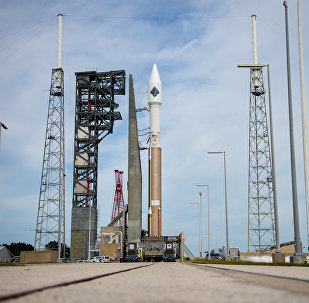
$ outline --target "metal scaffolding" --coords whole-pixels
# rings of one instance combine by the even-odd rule
[[[64,130],[64,74],[62,68],[52,69],[52,71],[47,121],[45,140],[39,200],[34,247],[38,251],[50,249],[58,250],[58,257],[64,256],[65,250],[65,187]],[[51,241],[51,245],[47,246]]]
[[[249,118],[249,174],[248,197],[248,251],[265,251],[275,244],[274,201],[271,159],[271,155],[269,139],[269,135],[265,97],[262,68],[258,69],[250,68],[250,95]]]
[[[89,72],[81,72],[75,73],[76,77],[76,103],[74,157],[73,188],[72,228],[71,237],[71,258],[87,257],[89,251],[89,247],[94,247],[96,240],[97,218],[97,185],[98,163],[98,145],[107,135],[113,132],[114,120],[122,120],[120,112],[116,112],[118,105],[114,100],[114,95],[125,95],[125,71],[121,70],[120,71],[100,72],[93,71]]]

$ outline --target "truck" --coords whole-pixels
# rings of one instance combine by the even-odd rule
[[[163,262],[176,262],[176,254],[175,243],[167,243],[165,249],[163,256]]]
[[[210,253],[210,257],[213,259],[225,259],[227,255],[227,250],[225,246],[221,246],[221,247],[213,249]],[[235,247],[229,247],[229,252],[228,256],[234,260],[238,260],[239,258],[239,248]]]
[[[142,261],[142,251],[139,247],[138,243],[129,243],[127,247],[127,251],[126,255],[124,259],[125,262],[138,262]]]

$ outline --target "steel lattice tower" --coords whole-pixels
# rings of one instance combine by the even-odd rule
[[[50,241],[54,241],[58,242],[60,246],[65,244],[65,233],[64,229],[65,223],[65,193],[64,138],[64,95],[63,70],[61,69],[52,69],[49,103],[45,141],[40,190],[38,211],[35,238],[35,250],[47,250],[46,246]],[[55,247],[49,247],[49,249],[55,249]],[[59,256],[61,249],[59,246]],[[61,79],[59,84],[59,75]]]
[[[123,171],[115,170],[115,176],[116,186],[115,190],[113,207],[111,219],[111,222],[123,211],[124,207],[123,188]],[[122,226],[122,217],[113,225],[116,226]]]
[[[248,192],[248,251],[263,251],[267,250],[271,247],[275,246],[275,230],[274,185],[272,167],[272,158],[270,146],[270,140],[267,116],[267,112],[265,98],[265,91],[263,79],[263,70],[261,66],[260,68],[250,67],[250,94],[249,117],[249,169]],[[253,65],[258,65],[257,53],[256,30],[256,15],[252,15],[253,60]]]
[[[120,112],[116,112],[118,105],[114,100],[114,95],[125,95],[125,71],[121,70],[120,71],[100,72],[81,72],[75,73],[76,77],[76,98],[75,121],[74,163],[73,182],[73,199],[71,233],[71,259],[83,258],[90,257],[90,248],[94,248],[97,236],[97,186],[98,164],[98,147],[100,142],[109,134],[113,132],[114,120],[121,120],[121,116]]]
[[[269,140],[269,136],[265,98],[265,91],[263,81],[263,76],[262,69],[255,70],[251,69],[250,74],[251,81],[250,90],[249,123],[249,178],[248,201],[248,251],[262,251],[266,250],[274,245],[275,239],[274,206],[273,185],[272,178],[271,157]]]
[[[64,135],[64,73],[61,67],[61,46],[62,24],[62,15],[58,14],[59,24],[58,53],[58,68],[52,70],[47,121],[44,150],[40,190],[34,247],[35,250],[40,251],[49,249],[58,250],[58,258],[65,255],[65,158]],[[53,240],[54,245],[46,245]]]

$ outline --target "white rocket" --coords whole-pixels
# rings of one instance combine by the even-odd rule
[[[156,64],[154,64],[152,70],[149,81],[148,88],[148,102],[150,109],[150,139],[149,162],[149,199],[148,228],[149,236],[161,236],[161,156],[160,133],[160,107],[162,103],[162,85]]]

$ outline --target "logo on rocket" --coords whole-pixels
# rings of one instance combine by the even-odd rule
[[[159,90],[154,86],[152,90],[150,92],[152,96],[153,94],[153,97],[155,97],[159,94]]]

